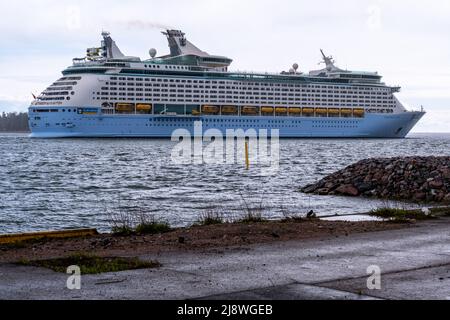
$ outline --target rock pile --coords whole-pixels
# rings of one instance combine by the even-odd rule
[[[363,196],[390,199],[406,200],[420,202],[441,202],[450,203],[450,157],[400,157],[396,158],[376,158],[363,160],[333,174],[328,176],[316,183],[302,188],[302,192],[326,195]]]

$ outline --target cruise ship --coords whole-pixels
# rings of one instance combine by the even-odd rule
[[[33,138],[98,137],[142,137],[169,138],[176,129],[184,129],[193,134],[200,122],[202,133],[209,129],[218,129],[225,136],[229,130],[249,131],[253,129],[258,132],[265,128],[270,134],[275,128],[280,138],[404,138],[424,115],[425,111],[408,111],[396,97],[399,87],[386,85],[377,72],[360,72],[344,70],[337,67],[332,57],[327,55],[321,50],[324,68],[306,73],[300,72],[296,63],[287,71],[276,73],[229,71],[232,58],[208,54],[187,40],[185,33],[178,30],[167,30],[162,33],[167,37],[170,53],[158,57],[156,49],[149,49],[149,59],[144,60],[123,54],[108,32],[102,32],[101,46],[87,49],[85,58],[73,58],[73,64],[62,71],[62,76],[36,97],[29,107],[29,124]]]

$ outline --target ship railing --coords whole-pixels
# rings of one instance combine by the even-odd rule
[[[75,58],[71,61],[73,61],[73,65],[75,66],[82,65],[86,63],[86,58]]]
[[[426,111],[424,106],[422,105],[421,104],[420,108],[413,108],[415,107],[408,109],[410,110],[405,110],[408,112],[415,112],[413,113],[420,112],[425,113]]]
[[[234,73],[242,75],[247,75],[252,77],[255,76],[281,76],[279,75],[286,76],[294,76],[292,77],[299,76],[304,75],[304,74],[299,72],[295,73],[287,72],[282,73],[282,72],[277,73],[275,72],[257,72],[253,71],[237,70],[231,70],[228,72],[223,72],[227,74],[232,73]]]

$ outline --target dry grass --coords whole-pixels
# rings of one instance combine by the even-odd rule
[[[242,212],[241,216],[234,222],[241,223],[257,223],[266,222],[267,220],[264,216],[264,211],[263,198],[262,196],[259,202],[256,206],[255,206],[245,199],[245,197],[241,194],[240,193],[241,201],[241,208]]]
[[[116,205],[109,209],[110,210],[105,209],[108,215],[112,234],[119,236],[127,236],[137,234],[158,234],[171,231],[172,229],[168,222],[162,220],[153,215],[146,213],[145,205],[140,204],[133,200],[129,200],[129,205],[123,205],[124,200],[119,199]]]
[[[205,226],[210,225],[215,225],[222,224],[226,222],[223,212],[216,210],[210,209],[199,215],[196,224]]]
[[[370,212],[369,215],[374,216],[385,219],[387,219],[393,222],[407,222],[411,220],[425,220],[430,219],[433,217],[425,214],[422,210],[417,209],[411,210],[396,208],[379,208]]]
[[[96,274],[110,272],[117,272],[127,270],[154,268],[161,267],[160,263],[156,261],[142,261],[137,258],[109,257],[100,257],[92,255],[80,254],[76,254],[63,258],[30,261],[24,259],[17,264],[21,265],[41,267],[47,268],[57,272],[61,272],[65,273],[68,267],[74,265],[79,267],[82,274]]]

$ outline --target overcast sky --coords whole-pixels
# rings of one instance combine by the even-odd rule
[[[225,55],[234,59],[231,69],[276,72],[289,69],[294,62],[299,63],[301,72],[319,68],[320,48],[334,56],[339,67],[350,70],[379,71],[388,85],[400,85],[403,91],[397,96],[410,108],[419,109],[422,104],[429,113],[414,130],[425,132],[450,132],[450,1],[446,0],[385,0],[342,0],[338,1],[312,0],[175,0],[81,1],[32,0],[28,1],[0,1],[0,40],[0,111],[25,111],[31,99],[31,92],[37,94],[59,77],[62,69],[71,64],[72,57],[84,57],[86,47],[99,46],[101,30],[109,30],[124,54],[148,58],[148,50],[153,47],[161,54],[168,52],[166,40],[158,31],[166,27],[181,29],[187,34],[187,38],[203,50],[212,54]]]

